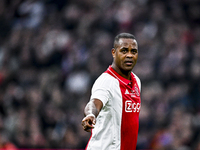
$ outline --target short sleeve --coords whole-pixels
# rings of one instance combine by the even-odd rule
[[[104,73],[100,76],[99,77],[95,82],[92,88],[92,91],[90,99],[91,100],[95,98],[101,100],[103,104],[104,107],[105,105],[112,97],[112,83],[114,78],[109,75],[110,74]]]

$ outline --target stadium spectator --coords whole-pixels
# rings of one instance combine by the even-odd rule
[[[19,148],[85,148],[90,135],[83,131],[80,123],[84,106],[87,102],[90,95],[90,88],[94,81],[107,67],[113,59],[106,50],[112,46],[112,40],[117,33],[124,32],[133,33],[137,38],[140,51],[137,64],[134,68],[134,72],[139,76],[142,82],[142,104],[140,116],[140,124],[137,149],[155,148],[164,149],[198,149],[200,136],[200,125],[199,121],[200,107],[200,70],[199,66],[200,28],[200,6],[198,0],[170,0],[166,1],[160,0],[141,0],[109,1],[103,0],[99,1],[83,0],[31,0],[27,1],[21,0],[0,0],[0,7],[0,121],[0,137],[6,137],[6,141],[13,144]],[[70,79],[78,81],[87,75],[85,82],[80,84],[85,87],[83,91],[70,83]]]

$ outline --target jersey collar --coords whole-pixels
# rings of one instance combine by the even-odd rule
[[[125,84],[127,85],[132,83],[131,82],[131,81],[121,76],[110,66],[109,67],[107,70],[108,71],[115,77],[120,81]],[[131,73],[131,80],[134,81],[134,76],[132,72]]]

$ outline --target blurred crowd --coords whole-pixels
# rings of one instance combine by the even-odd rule
[[[200,25],[200,4],[198,0],[94,0],[0,0],[0,148],[43,148],[84,149],[91,134],[82,130],[81,123],[83,116],[83,110],[90,97],[91,86],[95,80],[112,62],[111,50],[114,38],[119,32],[128,32],[135,35],[139,45],[139,56],[137,64],[133,70],[140,78],[142,82],[142,106],[140,116],[140,125],[137,149],[174,150],[200,150]]]

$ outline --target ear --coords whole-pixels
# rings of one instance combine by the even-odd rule
[[[113,58],[115,58],[116,49],[112,48],[112,50],[111,50]]]

